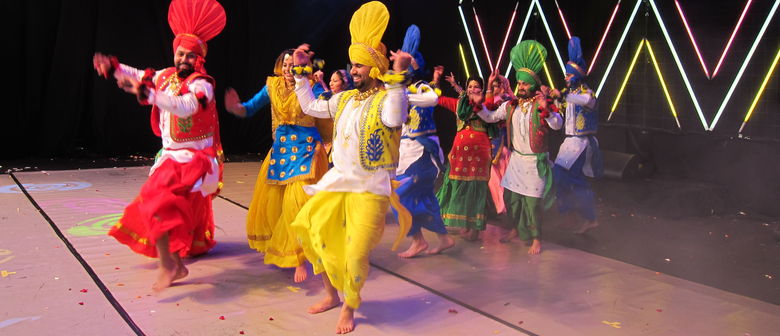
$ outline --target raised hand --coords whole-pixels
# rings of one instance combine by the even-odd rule
[[[111,64],[110,57],[106,55],[99,53],[95,53],[93,57],[93,66],[99,75],[105,78],[108,78],[109,72],[111,68]]]
[[[311,58],[314,54],[314,52],[310,50],[310,45],[305,43],[296,48],[293,53],[293,61],[294,65],[302,65],[309,64]]]
[[[390,60],[393,61],[393,70],[396,72],[400,72],[404,71],[408,69],[412,61],[412,57],[410,54],[400,50],[400,49],[394,52],[392,51],[389,52],[391,53]]]
[[[434,83],[438,83],[444,71],[444,67],[440,65],[434,67],[433,75],[433,79],[432,82]]]
[[[246,117],[246,110],[244,106],[240,103],[240,99],[237,93],[234,89],[230,87],[226,89],[225,94],[224,103],[225,101],[225,107],[227,111],[237,116],[242,117]]]
[[[498,75],[498,73],[494,71],[490,74],[486,87],[487,87],[487,91],[492,91],[493,84],[495,81]]]
[[[536,100],[540,108],[544,109],[546,110],[548,105],[547,104],[547,95],[540,90],[541,91],[536,91]],[[547,88],[544,86],[540,87],[543,88]]]
[[[457,83],[455,79],[454,75],[451,71],[450,74],[445,76],[445,80],[450,83],[453,87],[457,85]]]

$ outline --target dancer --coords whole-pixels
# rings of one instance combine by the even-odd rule
[[[455,137],[449,156],[449,166],[446,170],[443,183],[436,195],[441,207],[441,215],[446,226],[462,228],[461,234],[464,239],[473,241],[479,238],[479,233],[485,230],[486,222],[485,218],[486,202],[488,195],[488,182],[490,175],[491,153],[489,136],[496,136],[497,129],[492,125],[487,124],[477,116],[476,112],[481,109],[483,85],[482,79],[477,77],[467,79],[467,89],[458,99],[440,96],[438,103],[442,106],[456,114],[458,131]],[[438,82],[444,68],[440,66],[434,70],[434,82]]]
[[[264,253],[264,262],[284,268],[295,268],[294,281],[299,284],[308,277],[303,251],[289,227],[302,206],[311,197],[303,191],[303,185],[316,183],[328,169],[326,152],[314,118],[303,113],[294,91],[295,80],[291,71],[293,64],[293,49],[287,49],[278,56],[274,69],[274,76],[269,76],[263,89],[247,102],[241,103],[236,91],[230,88],[225,93],[225,104],[228,111],[240,117],[250,117],[267,104],[271,104],[273,143],[260,168],[246,222],[247,236],[250,247]],[[318,84],[313,91],[317,95],[323,91]]]
[[[434,183],[443,166],[444,159],[436,132],[436,126],[433,115],[438,98],[435,88],[420,80],[409,86],[409,118],[403,126],[400,147],[400,160],[396,179],[402,183],[397,191],[402,204],[412,214],[413,220],[408,236],[412,238],[412,245],[398,256],[405,258],[411,258],[426,250],[428,254],[437,254],[454,246],[454,241],[448,234],[441,217],[439,202],[434,193]],[[420,31],[416,25],[411,25],[407,30],[403,43],[402,50],[413,56],[411,72],[416,79],[422,78],[424,71],[424,59],[419,51]],[[422,227],[437,234],[439,239],[438,246],[429,250],[427,241],[423,238]]]
[[[340,92],[354,89],[354,84],[352,81],[352,79],[347,70],[340,69],[333,72],[328,83],[328,89],[318,96],[321,99],[330,99],[334,95]],[[320,80],[322,84],[324,87],[324,81]]]
[[[350,23],[352,42],[349,48],[349,56],[352,63],[351,73],[356,89],[342,92],[333,96],[330,100],[317,100],[311,93],[308,81],[296,78],[296,92],[304,112],[319,118],[334,118],[335,127],[332,158],[334,165],[317,184],[305,188],[314,195],[301,210],[292,225],[302,243],[304,250],[316,273],[322,273],[326,294],[323,300],[309,308],[309,313],[320,313],[340,305],[339,291],[343,291],[345,303],[338,319],[336,330],[339,334],[351,332],[354,328],[354,312],[361,304],[360,291],[368,275],[369,266],[368,255],[380,240],[384,229],[386,212],[389,204],[398,210],[400,229],[393,248],[398,245],[408,231],[411,220],[410,214],[401,206],[397,196],[392,193],[391,185],[398,163],[400,136],[400,128],[407,118],[406,71],[411,62],[411,56],[403,51],[392,52],[393,71],[388,72],[389,62],[385,55],[386,50],[381,40],[389,19],[389,14],[382,2],[372,1],[360,7],[354,14]],[[295,64],[305,64],[309,58],[307,45],[302,45],[295,53]]]
[[[546,49],[536,41],[529,40],[521,42],[512,49],[510,55],[512,65],[515,69],[518,82],[518,99],[503,103],[495,112],[484,108],[477,114],[487,122],[496,122],[500,120],[507,120],[508,147],[512,151],[508,167],[502,181],[502,185],[505,189],[504,198],[510,223],[517,226],[519,237],[530,244],[528,254],[539,254],[541,250],[540,234],[541,222],[538,215],[538,204],[541,199],[547,201],[543,206],[548,207],[551,201],[552,171],[547,150],[547,135],[551,129],[556,130],[561,128],[562,120],[554,105],[542,92],[533,90],[542,83],[537,74],[541,69],[547,54]],[[497,76],[494,72],[488,82],[493,83]]]
[[[215,244],[213,215],[211,202],[221,186],[222,166],[222,154],[214,95],[215,80],[207,75],[204,67],[208,41],[220,33],[224,27],[226,20],[224,9],[216,0],[173,0],[169,7],[168,22],[175,36],[173,43],[174,66],[158,71],[149,68],[143,71],[119,63],[116,57],[96,53],[93,58],[93,64],[99,75],[116,77],[119,86],[127,92],[136,94],[142,104],[152,105],[151,124],[153,132],[162,138],[162,145],[148,178],[135,200],[127,206],[119,222],[112,227],[109,234],[139,254],[160,259],[157,278],[152,288],[160,291],[189,274],[180,257],[206,253]]]
[[[586,220],[575,232],[581,234],[599,225],[596,219],[594,195],[586,177],[600,177],[603,172],[601,154],[596,136],[598,124],[598,103],[594,93],[587,85],[585,81],[587,75],[579,38],[574,35],[569,42],[568,48],[569,60],[566,65],[566,88],[561,92],[554,90],[551,96],[564,99],[562,104],[565,114],[565,131],[566,137],[561,145],[553,169],[553,174],[556,186],[558,208],[561,213],[572,212]]]

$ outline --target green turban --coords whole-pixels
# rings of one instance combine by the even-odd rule
[[[510,53],[511,62],[516,72],[516,77],[518,81],[522,81],[532,85],[532,90],[540,85],[541,81],[538,75],[542,68],[547,55],[546,48],[536,41],[532,40],[525,40],[513,47]]]

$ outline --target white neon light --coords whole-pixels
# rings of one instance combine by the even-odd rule
[[[687,76],[687,75],[681,63],[678,55],[675,49],[668,32],[657,8],[655,4],[654,0],[649,0],[652,7],[655,15],[662,29],[663,34],[672,53],[673,57],[682,77],[688,91],[690,95],[703,126],[706,131],[708,127],[706,120],[697,100]]]
[[[483,77],[478,59],[472,40],[461,6],[457,6],[461,17],[465,32],[466,32],[469,44],[473,57],[474,57],[475,65],[480,77]]]
[[[516,43],[514,44],[517,44],[521,42],[528,23],[534,7],[534,3],[535,2],[531,1],[528,11],[522,26],[521,31]],[[507,66],[507,69],[504,76],[508,77],[510,72],[512,68],[511,62],[511,60]]]
[[[615,50],[602,79],[596,91],[596,96],[599,96],[600,93],[610,72],[620,50],[624,42],[628,32],[631,26],[642,1],[643,0],[637,0],[631,15]]]
[[[744,61],[742,66],[739,71],[720,107],[717,112],[715,117],[709,127],[709,130],[712,131],[719,120],[736,87],[745,71],[756,49],[775,13],[780,4],[780,0],[776,0],[766,19],[765,20],[763,25]]]
[[[555,40],[550,29],[550,27],[543,12],[542,8],[538,0],[532,0],[535,2],[547,32],[552,46],[562,71],[565,75],[565,69],[563,61],[562,63],[562,58],[558,49],[556,45]]]

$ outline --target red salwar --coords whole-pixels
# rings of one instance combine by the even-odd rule
[[[153,258],[158,257],[155,241],[164,233],[169,232],[169,250],[183,257],[204,254],[215,245],[213,213],[211,203],[212,195],[204,196],[200,191],[192,192],[193,185],[211,171],[210,159],[216,156],[214,148],[203,150],[191,150],[195,155],[190,162],[180,163],[172,159],[166,159],[160,166],[156,168],[142,187],[140,193],[132,203],[127,206],[119,222],[110,230],[109,234],[138,253]]]

